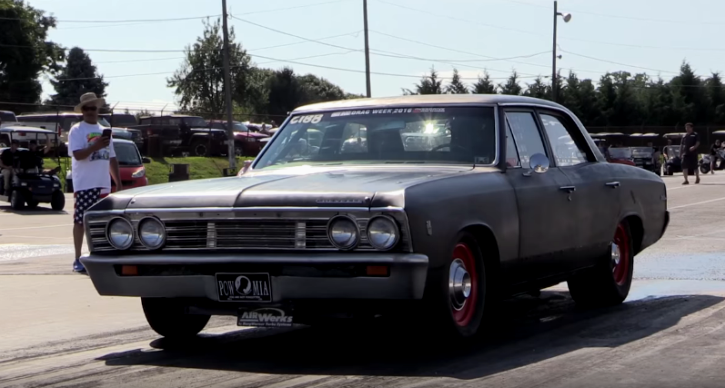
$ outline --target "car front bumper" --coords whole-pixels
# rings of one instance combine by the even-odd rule
[[[273,303],[302,299],[366,299],[411,300],[422,299],[428,270],[428,257],[424,255],[384,253],[364,254],[219,254],[180,254],[157,254],[128,256],[88,255],[80,259],[88,272],[99,295],[144,297],[193,298],[206,298],[215,301],[219,300],[219,291],[215,273],[269,273]],[[339,269],[354,266],[362,267],[371,266],[388,268],[387,276],[351,275]],[[121,266],[137,266],[138,275],[122,275]]]

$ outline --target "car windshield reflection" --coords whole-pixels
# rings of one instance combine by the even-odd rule
[[[461,164],[492,164],[496,159],[494,108],[487,107],[432,107],[425,108],[369,109],[365,110],[306,113],[293,116],[260,159],[255,169],[277,166],[329,164],[430,163]]]

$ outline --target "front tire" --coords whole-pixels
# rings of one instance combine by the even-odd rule
[[[13,190],[11,196],[10,202],[13,210],[21,210],[24,208],[25,202],[23,196],[21,192],[17,190]]]
[[[52,196],[51,201],[51,206],[52,210],[57,211],[61,211],[64,209],[65,203],[65,197],[62,191],[55,191]]]
[[[584,306],[608,306],[620,304],[627,298],[632,283],[634,250],[631,231],[627,222],[623,220],[617,227],[608,252],[602,256],[596,266],[580,273],[568,280],[568,286],[572,297],[577,304]]]
[[[491,293],[485,265],[481,251],[473,235],[463,231],[456,237],[455,242],[451,248],[449,258],[440,275],[440,282],[427,301],[424,317],[434,325],[434,329],[442,334],[445,339],[459,340],[474,337],[482,326]]]
[[[710,170],[709,164],[703,164],[701,165],[700,166],[700,172],[703,174],[707,174]]]
[[[178,301],[173,299],[161,298],[142,298],[141,300],[143,309],[148,323],[155,332],[164,337],[171,339],[186,339],[194,337],[203,330],[210,318],[210,315],[200,315],[188,314],[185,312],[186,306]]]

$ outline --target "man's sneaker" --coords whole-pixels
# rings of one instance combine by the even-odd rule
[[[79,273],[86,273],[86,271],[83,265],[82,264],[79,260],[75,260],[73,264],[73,271]]]

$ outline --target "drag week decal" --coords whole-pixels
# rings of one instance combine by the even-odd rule
[[[382,109],[364,110],[342,111],[332,113],[330,117],[358,116],[361,115],[365,115],[396,114],[408,114],[431,113],[444,113],[446,108],[395,108],[393,109]]]

